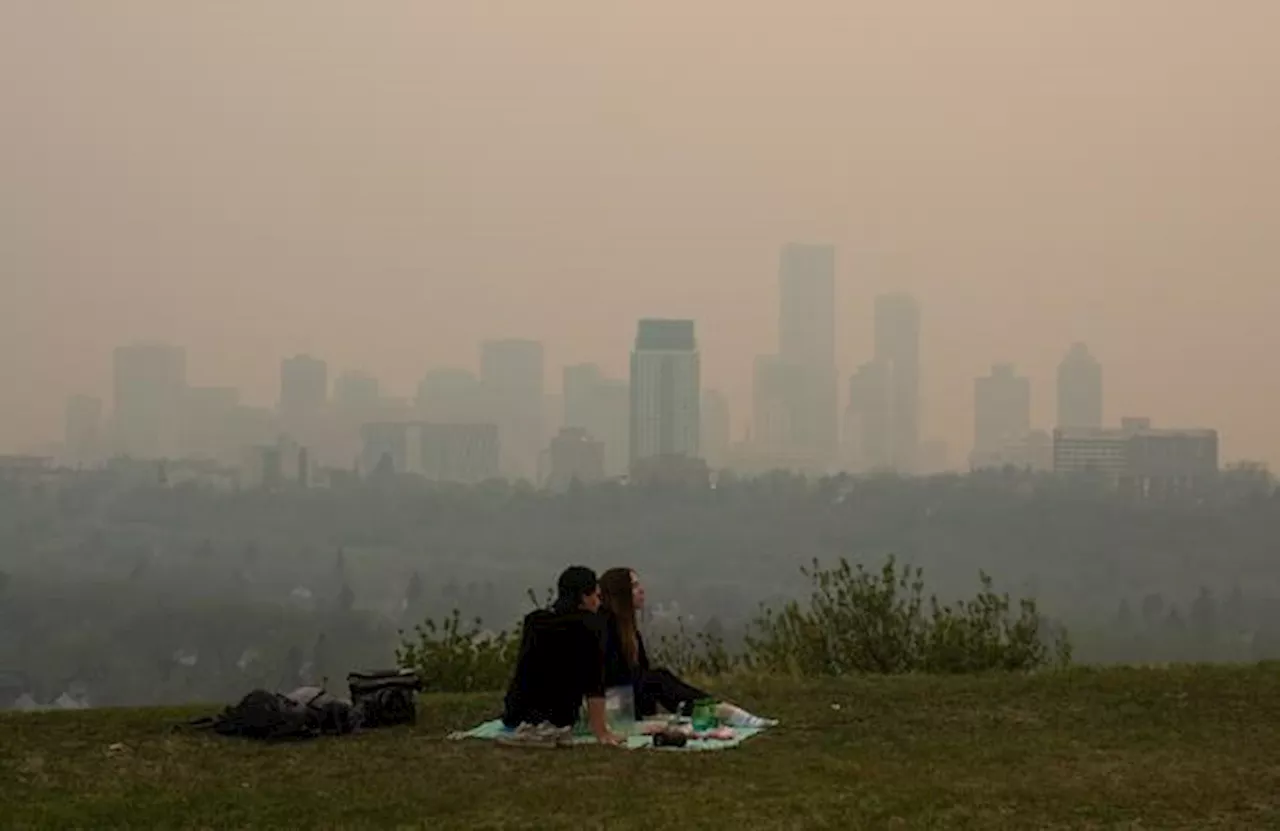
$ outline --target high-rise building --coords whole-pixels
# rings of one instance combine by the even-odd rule
[[[829,245],[789,243],[781,249],[779,268],[779,341],[778,362],[796,380],[789,392],[789,445],[796,450],[807,451],[831,459],[838,441],[835,353],[835,249]]]
[[[358,421],[372,418],[378,411],[381,404],[380,384],[377,378],[370,374],[360,371],[348,371],[339,376],[334,382],[333,395],[334,407],[338,414],[349,421]]]
[[[485,341],[481,348],[481,388],[487,416],[484,420],[498,425],[500,446],[503,456],[503,472],[509,477],[536,481],[538,460],[544,445],[545,374],[543,345],[538,341],[515,339]]]
[[[721,468],[726,464],[729,454],[731,435],[731,413],[727,397],[718,390],[708,389],[703,392],[701,404],[701,423],[700,440],[701,454],[712,468]]]
[[[593,439],[585,429],[574,427],[565,427],[551,442],[549,451],[550,469],[546,485],[551,491],[564,492],[576,481],[584,486],[603,480],[605,475],[604,466],[605,452],[603,443]]]
[[[232,428],[235,413],[240,404],[240,391],[233,387],[205,387],[188,387],[184,403],[182,425],[182,451],[185,456],[213,460],[234,461],[242,455],[243,448],[235,444]]]
[[[974,382],[974,441],[971,459],[972,466],[1003,465],[1006,450],[1024,441],[1030,431],[1031,386],[1029,378],[1017,375],[1012,364],[995,364],[988,376],[976,378]]]
[[[102,427],[103,405],[100,399],[85,395],[76,395],[69,398],[66,404],[64,431],[65,454],[69,463],[77,467],[91,465],[99,460],[103,451],[102,442]]]
[[[774,455],[802,449],[802,444],[796,440],[797,432],[798,411],[803,405],[805,377],[799,368],[785,362],[777,355],[760,355],[755,359],[753,379],[752,443],[759,452]]]
[[[631,467],[646,459],[671,456],[700,457],[701,388],[700,355],[697,349],[694,320],[643,319],[639,322],[635,344],[631,359],[631,384],[630,455]]]
[[[853,469],[864,471],[884,471],[894,469],[890,376],[888,363],[874,360],[862,365],[850,379],[846,420],[846,460]]]
[[[563,371],[564,427],[585,429],[590,436],[604,445],[606,476],[619,476],[626,473],[629,462],[629,386],[626,381],[608,378],[595,363],[566,366]]]
[[[499,459],[500,455],[498,428],[491,424],[448,423],[440,424],[424,423],[415,426],[418,434],[421,473],[429,480],[473,484],[498,477],[500,473]]]
[[[182,414],[187,385],[186,374],[186,352],[183,348],[162,344],[137,344],[116,348],[114,355],[114,424],[119,452],[139,458],[159,458],[177,455],[179,447]]]
[[[1097,429],[1103,426],[1103,381],[1101,364],[1090,354],[1087,345],[1075,342],[1059,365],[1057,373],[1057,426],[1066,429]]]
[[[920,305],[908,294],[894,293],[878,296],[875,300],[874,342],[875,362],[881,365],[885,377],[888,414],[888,426],[883,438],[886,445],[887,466],[900,473],[914,473],[919,441],[919,374]]]
[[[423,418],[433,423],[479,423],[485,419],[480,382],[474,373],[464,369],[446,368],[429,370],[418,385],[417,408]]]
[[[282,360],[280,374],[280,391],[279,410],[286,429],[297,429],[312,421],[325,409],[328,399],[328,367],[324,361],[305,354]]]

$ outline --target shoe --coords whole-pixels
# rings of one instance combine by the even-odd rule
[[[568,746],[572,743],[571,728],[562,728],[556,727],[546,722],[536,725],[524,723],[498,737],[497,742],[501,745],[511,747],[525,747],[551,749]]]

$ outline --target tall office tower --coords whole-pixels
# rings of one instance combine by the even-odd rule
[[[1099,429],[1103,424],[1103,382],[1101,365],[1090,353],[1088,347],[1082,343],[1075,343],[1057,368],[1057,427],[1070,429],[1083,428]]]
[[[904,474],[914,473],[919,441],[919,373],[920,305],[908,294],[895,293],[878,296],[875,300],[874,342],[875,362],[881,365],[884,375],[888,424],[885,437],[887,467]]]
[[[625,381],[607,377],[595,363],[565,366],[563,371],[564,427],[585,429],[590,437],[604,444],[604,469],[607,476],[614,477],[626,474],[629,461],[629,384]]]
[[[701,411],[700,444],[702,456],[714,470],[723,467],[727,461],[731,435],[731,413],[727,397],[718,390],[708,389],[702,393]]]
[[[374,419],[378,413],[382,402],[379,380],[371,374],[360,371],[348,371],[339,376],[334,382],[333,393],[334,408],[337,414],[349,422],[360,422]]]
[[[178,454],[183,406],[187,388],[186,373],[186,352],[183,348],[160,344],[138,344],[118,347],[114,353],[114,424],[120,452],[140,458],[161,458]]]
[[[755,360],[753,378],[752,445],[760,452],[767,454],[790,454],[802,446],[796,440],[799,402],[803,401],[805,377],[798,367],[784,362],[778,355],[759,355]]]
[[[487,422],[498,425],[503,473],[512,478],[537,481],[538,461],[545,442],[544,421],[545,393],[543,344],[536,341],[516,339],[486,341],[481,347],[481,387]]]
[[[239,390],[233,387],[206,387],[188,387],[185,398],[183,410],[181,447],[184,455],[196,458],[231,461],[242,458],[244,448],[236,445],[233,431],[238,410],[241,406]]]
[[[639,322],[635,344],[631,357],[630,401],[631,405],[630,464],[650,458],[668,456],[698,457],[700,452],[701,402],[700,354],[697,349],[694,320],[643,319]]]
[[[847,460],[853,469],[863,471],[884,471],[894,469],[890,385],[890,377],[887,363],[874,360],[862,365],[850,379],[846,423]]]
[[[449,368],[436,368],[428,371],[419,384],[416,404],[420,414],[427,422],[449,424],[484,423],[486,416],[483,405],[480,381],[475,374],[465,369]]]
[[[103,403],[99,398],[83,395],[75,395],[66,400],[64,432],[65,455],[70,464],[77,467],[90,465],[99,460],[103,452],[102,441],[102,425]]]
[[[279,411],[285,430],[294,430],[307,427],[322,413],[328,403],[328,367],[324,361],[305,354],[282,360],[280,372],[280,388]]]
[[[838,442],[835,354],[835,249],[829,245],[790,243],[781,248],[779,268],[779,345],[778,360],[796,379],[790,398],[790,444],[793,449],[832,459]]]
[[[974,467],[1004,464],[1007,451],[1025,440],[1030,431],[1031,387],[1029,378],[1017,375],[1012,364],[995,364],[988,376],[976,378],[974,382],[974,440],[971,462]]]

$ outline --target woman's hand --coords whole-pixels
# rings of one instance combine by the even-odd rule
[[[597,741],[602,745],[613,747],[619,747],[623,745],[625,741],[622,737],[606,730],[604,732],[596,734]]]

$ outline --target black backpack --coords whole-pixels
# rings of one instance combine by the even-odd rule
[[[220,735],[241,737],[265,741],[285,741],[310,739],[324,734],[339,735],[351,732],[359,726],[359,713],[349,705],[321,692],[303,700],[261,689],[256,689],[245,695],[236,705],[229,706],[217,716],[198,719],[189,723],[194,728],[212,730]]]
[[[389,670],[369,672],[353,672],[347,676],[352,705],[359,715],[361,726],[372,728],[401,725],[411,725],[416,723],[416,695],[422,688],[421,680],[413,670]]]

